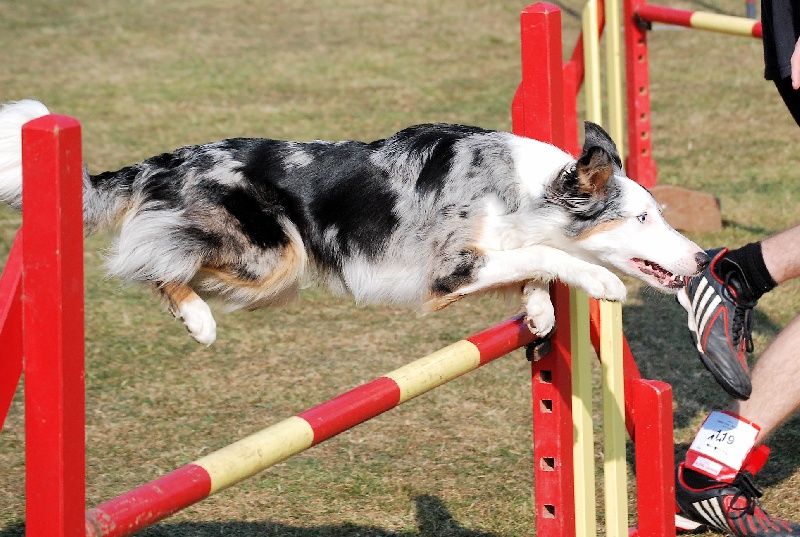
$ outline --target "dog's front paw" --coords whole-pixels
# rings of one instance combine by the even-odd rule
[[[583,279],[576,285],[593,298],[598,299],[621,302],[625,300],[627,295],[627,290],[623,282],[614,274],[603,267],[593,265],[593,269],[586,275],[586,279]]]
[[[179,311],[179,315],[192,338],[204,345],[209,346],[216,340],[216,323],[210,309],[206,303],[201,299],[197,299],[181,303]]]
[[[525,322],[531,332],[538,337],[545,337],[552,332],[555,326],[555,318],[554,309],[549,295],[549,291],[547,287],[530,282],[524,287],[525,303]]]

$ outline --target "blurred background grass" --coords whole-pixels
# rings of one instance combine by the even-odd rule
[[[323,1],[169,0],[131,2],[26,0],[0,3],[0,101],[32,97],[45,101],[53,112],[76,116],[84,126],[84,156],[92,172],[114,169],[179,146],[241,135],[292,139],[377,139],[417,122],[446,121],[510,130],[510,100],[519,81],[518,14],[527,2],[460,0],[377,3],[364,0]],[[147,290],[104,278],[101,255],[110,238],[98,235],[86,242],[87,505],[95,505],[242,437],[515,314],[514,306],[489,298],[461,302],[426,318],[395,308],[360,308],[311,288],[296,304],[279,310],[219,316],[219,341],[207,350],[192,342]],[[147,536],[366,535],[530,535],[533,528],[529,365],[519,351],[271,469],[143,532]],[[800,221],[800,184],[796,172],[797,129],[772,86],[762,79],[761,45],[757,40],[656,26],[650,34],[654,152],[661,182],[712,192],[722,203],[724,230],[690,237],[705,247],[742,245]],[[625,306],[625,331],[644,376],[673,383],[677,453],[684,449],[707,412],[728,402],[696,358],[686,334],[684,313],[675,302],[630,281],[630,299]],[[0,537],[22,535],[24,514],[24,429],[22,399],[18,394],[0,437]],[[766,509],[800,521],[800,421],[793,419],[773,438],[773,457],[760,476]],[[791,281],[763,299],[757,312],[756,345],[760,351],[800,307],[800,284]],[[582,1],[562,1],[566,54],[575,43]],[[0,209],[0,253],[4,259],[21,217]],[[669,4],[741,15],[745,2],[704,1]]]

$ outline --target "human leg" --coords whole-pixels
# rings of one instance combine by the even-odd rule
[[[743,401],[735,401],[730,408],[732,412],[758,424],[760,428],[755,445],[761,444],[779,425],[800,408],[800,390],[797,385],[800,380],[800,315],[798,315],[782,330],[760,357],[751,374],[752,388],[750,399]],[[773,278],[778,284],[800,276],[800,226],[796,226],[762,241],[764,260]]]
[[[778,284],[800,276],[800,225],[797,225],[762,241],[762,251],[765,264],[774,281]]]
[[[769,452],[762,443],[782,423],[800,408],[800,390],[796,387],[800,376],[800,314],[790,322],[763,353],[752,372],[752,393],[748,401],[735,401],[723,418],[730,423],[726,428],[716,423],[700,430],[685,460],[680,462],[676,469],[676,498],[679,514],[676,523],[680,529],[694,529],[699,524],[739,536],[800,536],[800,526],[790,521],[773,517],[759,506],[758,499],[762,494],[753,481],[753,474],[757,473]],[[714,444],[718,438],[735,436],[740,459],[727,465],[718,463],[720,446]],[[697,452],[692,451],[696,443],[700,444]],[[738,435],[738,429],[742,429],[745,434]],[[750,430],[751,423],[758,427]],[[753,432],[748,437],[748,429]]]
[[[800,376],[800,314],[784,328],[760,357],[752,372],[752,389],[747,400],[734,402],[725,416],[714,411],[707,421],[715,421],[710,427],[701,429],[692,445],[685,461],[681,461],[676,468],[676,495],[680,516],[677,521],[678,527],[691,528],[693,523],[706,525],[721,531],[741,536],[800,536],[800,526],[771,516],[760,507],[757,500],[762,495],[751,479],[766,459],[764,440],[792,414],[800,409],[800,390],[796,387]],[[753,276],[753,270],[765,269],[776,285],[800,275],[800,226],[796,226],[761,241],[757,248],[751,246],[716,255],[702,288],[710,281],[716,282],[719,303],[716,320],[718,334],[725,328],[725,337],[729,340],[737,310],[740,318],[746,315],[751,320],[738,329],[746,332],[751,328],[752,308],[764,290],[760,282],[766,281],[762,274]],[[739,459],[719,465],[719,448],[707,439],[724,430],[715,414],[730,423],[728,432],[733,432],[734,424],[750,434],[736,434]],[[747,333],[737,345],[715,346],[722,362],[736,365],[741,363]],[[702,298],[710,302],[711,291],[704,290],[709,296],[700,298],[700,285],[695,284],[692,296],[695,307]],[[697,307],[689,310],[690,326],[694,312],[705,313]],[[706,354],[709,350],[698,343],[698,351]],[[760,464],[753,461],[760,457]]]
[[[736,437],[743,458],[728,469],[727,477],[713,476],[719,446],[711,445],[708,451],[703,450],[702,441],[723,428],[716,425],[701,429],[692,445],[700,440],[700,453],[693,453],[691,448],[686,460],[679,463],[676,470],[676,498],[680,515],[676,522],[682,529],[694,529],[693,524],[701,524],[739,536],[800,536],[800,526],[790,521],[776,518],[763,510],[756,500],[762,495],[751,479],[766,459],[769,450],[763,450],[763,442],[782,423],[800,408],[800,390],[796,387],[800,376],[800,315],[798,315],[778,335],[761,356],[752,371],[752,393],[748,401],[735,401],[729,409],[731,414],[723,417],[733,424],[741,419],[745,423],[759,426],[748,439]],[[761,456],[761,461],[753,462]]]
[[[757,424],[760,428],[754,444],[759,445],[782,423],[800,408],[800,344],[800,315],[798,315],[782,330],[760,357],[752,371],[752,392],[749,400],[743,401],[735,401],[730,408],[733,413]]]

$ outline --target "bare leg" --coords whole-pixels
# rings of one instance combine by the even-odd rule
[[[775,282],[779,284],[790,279],[800,276],[800,224],[766,239],[761,242],[764,261]]]
[[[761,429],[756,439],[756,444],[759,444],[794,412],[800,409],[800,392],[797,388],[797,384],[800,380],[800,316],[797,316],[782,330],[761,356],[752,370],[752,396],[746,401],[735,401],[731,409],[735,413],[759,425]]]
[[[797,388],[797,384],[800,380],[800,316],[797,316],[782,330],[761,356],[751,372],[752,392],[748,401],[736,401],[730,409],[737,414],[760,425],[761,430],[756,440],[756,445],[762,443],[766,437],[795,412],[800,408],[800,392]],[[762,252],[766,266],[775,282],[779,284],[800,275],[800,226],[796,226],[762,241]]]

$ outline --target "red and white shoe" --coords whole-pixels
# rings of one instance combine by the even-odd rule
[[[789,520],[783,520],[772,516],[761,508],[757,499],[763,495],[753,483],[751,474],[746,471],[740,472],[732,483],[718,481],[686,468],[682,462],[676,467],[676,501],[679,512],[676,516],[676,527],[681,530],[698,532],[705,531],[705,527],[735,536],[748,537],[800,537],[800,526]],[[697,524],[695,528],[688,527],[692,524]]]

